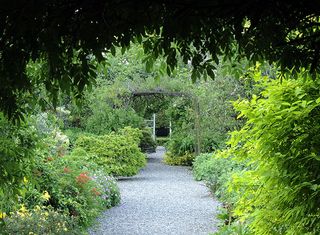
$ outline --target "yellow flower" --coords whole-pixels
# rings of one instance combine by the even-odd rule
[[[28,212],[27,208],[26,208],[23,204],[19,210],[22,214],[23,212],[23,214]]]
[[[23,183],[27,184],[29,182],[27,178],[25,176],[23,179]]]
[[[4,219],[6,217],[6,213],[4,212],[0,212],[0,219]]]
[[[51,198],[51,197],[47,191],[44,191],[44,194],[40,197],[43,199],[47,201]]]

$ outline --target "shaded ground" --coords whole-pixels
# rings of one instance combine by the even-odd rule
[[[147,167],[140,172],[140,174],[134,177],[120,179],[118,183],[121,191],[122,200],[120,205],[107,211],[98,219],[99,223],[90,232],[91,235],[134,235],[177,235],[181,234],[186,235],[198,235],[211,233],[215,231],[217,222],[215,219],[217,208],[219,203],[212,198],[206,187],[202,184],[193,180],[190,170],[185,167],[176,167],[168,166],[162,163],[162,158],[165,151],[164,147],[158,147],[156,153],[148,155],[149,159]]]

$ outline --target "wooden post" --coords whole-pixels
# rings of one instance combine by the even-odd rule
[[[172,123],[170,119],[169,126],[169,136],[171,139],[172,133]]]
[[[198,99],[195,95],[193,98],[194,103],[195,119],[195,136],[196,140],[195,147],[195,151],[196,155],[200,155],[201,151],[201,133],[200,116],[200,107]]]

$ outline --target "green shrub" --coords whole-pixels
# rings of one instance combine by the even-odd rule
[[[230,157],[226,157],[227,153],[225,152],[210,153],[202,154],[196,157],[193,164],[193,174],[196,180],[203,180],[211,190],[217,197],[222,199],[231,203],[231,196],[228,192],[228,184],[231,180],[233,174],[242,170],[242,166],[231,158]]]
[[[157,137],[156,140],[156,144],[159,146],[166,146],[170,139],[170,137]]]
[[[140,169],[145,166],[146,162],[145,156],[140,150],[138,146],[139,142],[140,142],[141,132],[139,129],[130,128],[126,128],[117,133],[112,133],[108,135],[98,136],[81,136],[76,142],[76,146],[84,149],[89,155],[91,160],[103,168],[105,173],[110,175],[119,176],[131,176],[137,174]]]
[[[236,108],[247,121],[244,127],[239,131],[233,133],[230,143],[234,154],[238,160],[249,162],[252,170],[234,178],[233,190],[240,193],[240,198],[236,204],[235,212],[243,220],[250,221],[250,227],[255,234],[319,234],[320,228],[320,218],[319,214],[320,208],[319,200],[320,196],[320,160],[319,156],[320,150],[320,140],[319,136],[320,130],[320,79],[312,79],[307,73],[299,73],[297,79],[283,79],[282,82],[265,80],[262,84],[265,89],[259,96],[253,96],[251,100],[245,100],[235,103]]]
[[[67,135],[69,139],[70,143],[69,148],[72,149],[75,145],[76,140],[80,137],[79,136],[83,135],[84,131],[82,129],[78,128],[71,128],[64,130],[65,135]]]
[[[56,156],[45,157],[47,155],[39,155],[36,166],[33,170],[34,177],[30,179],[30,181],[26,183],[24,195],[21,202],[25,204],[28,208],[35,208],[40,205],[48,205],[52,207],[56,210],[63,211],[76,218],[78,223],[82,226],[88,226],[93,220],[103,209],[111,207],[119,203],[120,199],[119,190],[116,183],[113,178],[107,176],[100,170],[98,165],[90,160],[90,157],[84,149],[76,149],[70,154],[62,157]]]
[[[36,179],[34,188],[31,181],[23,202],[27,207],[32,208],[42,204],[52,206],[53,208],[67,212],[71,216],[76,217],[81,225],[88,225],[98,214],[104,207],[105,202],[101,196],[100,185],[92,179],[93,174],[88,167],[88,162],[83,159],[78,159],[76,163],[73,159],[69,159],[67,155],[62,158],[58,158],[47,161],[38,162],[38,167],[34,170]],[[43,198],[47,199],[44,202]]]
[[[131,109],[129,110],[122,108],[118,108],[112,109],[108,104],[102,105],[98,104],[97,107],[93,107],[92,111],[92,115],[89,116],[85,122],[85,131],[88,132],[99,135],[109,134],[113,131],[117,131],[127,126],[132,126],[138,128],[142,126],[143,121],[142,117],[138,116],[135,111]]]
[[[184,155],[180,156],[173,155],[171,152],[167,152],[164,157],[164,162],[169,165],[189,166],[191,166],[195,158],[193,153],[185,153]]]
[[[213,194],[223,203],[223,206],[218,217],[222,220],[222,224],[221,228],[217,234],[248,234],[246,233],[241,233],[245,230],[243,224],[237,222],[234,213],[234,205],[238,200],[240,196],[240,192],[234,192],[229,190],[230,186],[234,183],[233,178],[235,174],[239,174],[244,171],[243,166],[231,158],[228,150],[214,152],[212,153],[202,154],[196,157],[193,166],[193,174],[196,180],[203,180],[210,189]]]
[[[182,156],[187,153],[194,153],[195,151],[195,146],[194,135],[191,135],[188,133],[182,131],[178,133],[174,133],[167,143],[167,145],[166,146],[168,151],[172,153],[172,155],[178,156]]]
[[[149,152],[147,153],[155,152],[155,150],[157,146],[156,142],[153,139],[150,130],[146,129],[143,129],[142,131],[142,135],[141,140],[139,146],[143,152]]]
[[[36,130],[33,126],[29,126],[27,122],[23,122],[19,125],[15,125],[7,120],[1,112],[0,115],[0,210],[9,210],[17,203],[17,199],[21,189],[23,186],[23,181],[24,177],[29,176],[34,163],[33,155],[35,156],[37,144],[39,139],[37,135]]]
[[[14,213],[9,216],[4,218],[4,225],[1,234],[16,235],[46,234],[47,235],[71,235],[82,234],[80,230],[77,229],[77,223],[75,219],[66,214],[61,211],[56,211],[49,207],[38,207],[34,209],[28,210],[24,207],[21,208],[24,210],[20,210]]]
[[[102,197],[104,201],[104,205],[108,208],[115,206],[120,203],[120,191],[115,179],[114,178],[110,176],[106,176],[103,171],[95,171],[93,175],[93,180],[99,184],[99,190],[101,193],[100,197]]]
[[[218,232],[214,233],[214,235],[253,235],[253,234],[250,230],[247,224],[241,223],[240,221],[236,221],[231,224],[227,224],[223,225],[220,227]]]

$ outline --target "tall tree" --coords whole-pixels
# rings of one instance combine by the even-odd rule
[[[0,109],[11,117],[17,117],[21,112],[20,96],[28,92],[32,92],[33,84],[26,74],[26,66],[29,61],[41,58],[47,60],[48,75],[35,82],[44,83],[54,102],[59,90],[80,96],[86,85],[90,84],[95,76],[94,69],[90,62],[92,56],[101,61],[105,51],[115,52],[115,46],[120,46],[124,49],[135,39],[143,43],[145,51],[151,54],[146,63],[150,64],[161,54],[166,57],[169,74],[177,63],[176,55],[180,53],[186,62],[192,58],[194,80],[202,74],[214,75],[212,61],[218,62],[218,55],[225,55],[228,59],[236,50],[240,56],[247,57],[254,61],[264,58],[270,62],[279,61],[283,68],[306,67],[314,71],[319,71],[320,29],[320,2],[312,0],[299,1],[279,0],[262,1],[262,0],[235,1],[181,0],[140,1],[98,0],[49,0],[45,1],[33,0],[2,0],[0,7]]]

